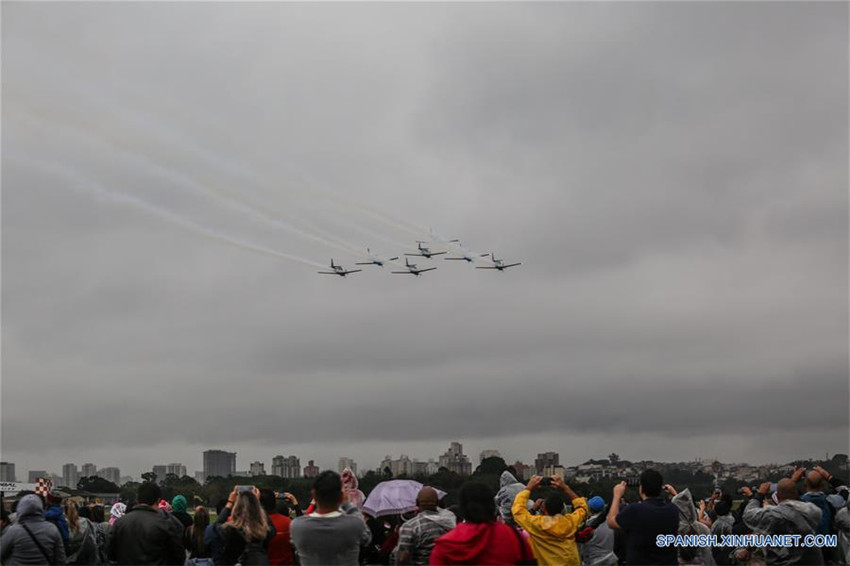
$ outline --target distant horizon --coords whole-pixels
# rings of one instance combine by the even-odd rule
[[[837,451],[824,454],[823,458],[817,456],[793,458],[786,461],[757,462],[737,460],[731,461],[711,457],[673,460],[642,457],[638,459],[630,458],[614,451],[603,456],[582,458],[581,461],[567,463],[563,461],[559,463],[566,468],[577,466],[592,460],[607,460],[610,453],[617,453],[621,461],[627,461],[632,463],[651,462],[666,464],[692,463],[698,461],[703,463],[715,461],[725,464],[744,464],[759,467],[775,465],[784,466],[796,461],[829,461],[836,455],[847,455],[850,450]],[[181,464],[187,467],[187,476],[194,478],[197,471],[202,473],[203,469],[194,469],[185,462],[177,460],[153,463],[150,468],[139,472],[126,472],[121,466],[107,465],[102,466],[91,460],[76,462],[65,462],[62,464],[74,463],[78,469],[85,463],[94,464],[98,470],[110,467],[118,467],[121,477],[132,476],[137,482],[143,473],[151,472],[154,465]],[[267,460],[253,459],[242,469],[238,468],[242,465],[237,463],[237,471],[249,471],[251,462],[259,461],[264,464],[266,475],[271,475],[271,461],[276,455],[288,456],[292,455],[299,458],[301,473],[310,459],[322,470],[328,469],[337,471],[337,463],[331,466],[326,466],[312,458],[304,458],[295,453],[283,453],[269,456]],[[58,472],[47,468],[35,468],[26,470],[27,475],[21,476],[17,462],[6,460],[2,461],[15,464],[17,481],[22,483],[22,477],[26,478],[29,472],[43,470],[51,474],[61,476],[61,465]],[[357,458],[349,456],[357,465],[357,474],[360,476],[370,471],[378,471],[380,461],[373,466],[363,467]],[[418,457],[403,453],[391,454],[394,460],[404,455],[413,461],[426,462],[430,459],[438,461],[439,456]],[[480,453],[470,454],[464,450],[464,454],[470,459],[473,471],[480,463],[478,457]],[[501,455],[508,466],[512,466],[517,460],[516,458],[508,459]],[[529,460],[519,460],[524,464],[534,466],[534,457]],[[219,448],[210,448],[206,450],[219,450],[232,451]],[[564,455],[558,453],[561,461]],[[488,450],[498,450],[496,447]]]

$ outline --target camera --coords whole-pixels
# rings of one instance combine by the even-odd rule
[[[625,479],[627,487],[639,487],[640,483],[640,478],[637,476],[630,476],[632,477],[628,477]]]
[[[540,482],[540,487],[550,487],[552,482],[551,478],[547,477],[544,477]]]
[[[253,492],[255,486],[251,485],[237,485],[236,488],[237,493],[249,492]]]

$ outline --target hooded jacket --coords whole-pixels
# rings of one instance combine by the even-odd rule
[[[141,565],[157,564],[183,564],[185,560],[185,552],[182,541],[182,532],[179,522],[168,514],[149,505],[138,504],[113,524],[107,539],[108,557],[112,563]]]
[[[846,506],[841,509],[837,512],[835,520],[835,528],[838,534],[840,548],[841,548],[845,558],[845,562],[850,564],[850,507]]]
[[[63,541],[57,527],[53,524],[45,520],[43,505],[39,496],[30,494],[23,497],[20,501],[17,508],[17,522],[7,528],[0,540],[0,563],[5,565],[24,564],[35,564],[42,565],[48,562],[47,558],[27,532],[24,525],[29,529],[47,553],[50,563],[56,565],[65,564],[66,558]]]
[[[521,483],[508,471],[503,471],[500,477],[500,487],[494,499],[497,507],[502,518],[507,524],[513,524],[513,518],[511,510],[515,499],[518,494],[525,489],[525,485]]]
[[[762,507],[762,499],[757,497],[750,500],[744,511],[743,519],[747,526],[757,533],[773,535],[804,535],[816,533],[821,517],[821,510],[814,504],[796,500],[786,500],[775,506]],[[819,548],[791,548],[765,547],[766,564],[823,564],[823,557]]]
[[[528,544],[515,529],[501,523],[495,521],[488,523],[460,523],[451,531],[436,541],[429,560],[430,565],[512,565],[530,560],[533,555]]]
[[[345,468],[341,475],[343,489],[346,493],[348,497],[348,501],[357,507],[358,509],[361,508],[366,498],[362,491],[358,489],[359,482],[356,476],[349,468]]]
[[[707,535],[711,534],[711,529],[704,524],[699,522],[698,517],[698,511],[693,501],[693,497],[688,488],[686,488],[673,497],[671,501],[679,510],[679,520],[678,535],[685,535],[689,534],[700,535]],[[701,547],[698,554],[706,565],[713,566],[715,562],[712,552],[712,547]]]
[[[588,510],[586,499],[581,497],[572,500],[573,512],[567,515],[559,514],[553,516],[547,515],[531,515],[527,508],[530,492],[524,488],[516,497],[512,509],[514,521],[530,535],[533,552],[540,565],[580,565],[580,558],[574,535],[588,516]]]

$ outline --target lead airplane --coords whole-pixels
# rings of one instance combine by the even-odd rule
[[[383,267],[385,263],[392,261],[398,260],[400,257],[394,257],[382,258],[376,255],[372,254],[369,248],[367,246],[367,253],[371,261],[365,262],[358,262],[354,264],[359,265],[377,265]]]
[[[489,255],[493,264],[492,266],[477,266],[476,269],[495,269],[501,271],[511,267],[522,265],[521,262],[510,264],[506,264],[500,259],[495,258],[494,253],[492,252],[489,254],[484,254],[480,257],[486,257]]]
[[[417,268],[416,264],[411,264],[407,258],[405,262],[407,269],[406,271],[396,271],[390,272],[396,274],[409,274],[413,275],[418,276],[422,273],[433,270],[438,269],[435,267],[433,267],[422,269]]]
[[[417,256],[424,257],[429,259],[433,256],[446,254],[447,252],[444,251],[440,252],[434,252],[428,247],[424,245],[427,242],[423,241],[417,241],[419,253],[406,253],[403,255],[410,256]]]
[[[318,272],[319,274],[323,274],[338,275],[344,277],[349,274],[359,272],[363,269],[345,270],[341,265],[335,265],[333,259],[331,259],[330,268],[334,271],[326,271]]]
[[[449,242],[456,242],[458,250],[456,253],[458,253],[460,257],[447,257],[443,260],[462,260],[471,263],[475,262],[479,257],[485,257],[490,254],[475,255],[471,251],[467,250],[460,244],[460,240],[454,239],[456,240],[449,240]]]

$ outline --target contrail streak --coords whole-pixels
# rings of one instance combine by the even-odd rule
[[[157,216],[200,236],[241,249],[278,258],[292,261],[315,267],[324,268],[323,264],[314,261],[239,240],[193,222],[166,208],[148,202],[135,196],[110,190],[102,186],[99,182],[84,176],[78,172],[64,165],[56,163],[46,163],[26,157],[6,154],[5,158],[24,166],[68,179],[73,182],[72,188],[78,191],[140,209]]]
[[[84,100],[96,100],[101,108],[108,107],[115,113],[136,124],[155,131],[160,139],[164,137],[170,138],[173,142],[210,165],[219,168],[268,188],[273,188],[264,178],[245,166],[227,159],[205,148],[193,139],[165,127],[149,114],[127,106],[122,105],[99,91],[79,82],[74,83],[76,78],[61,71],[68,79],[63,86],[82,96]],[[397,229],[404,231],[419,238],[428,232],[425,229],[392,217],[370,206],[341,197],[320,183],[313,177],[290,163],[283,163],[284,167],[297,175],[312,186],[313,191],[288,187],[313,198],[317,196],[330,203],[340,207],[347,207]],[[208,119],[204,125],[213,124]],[[281,162],[278,155],[276,162]]]
[[[56,130],[60,130],[62,135],[97,146],[120,155],[140,166],[151,169],[154,173],[186,187],[194,192],[202,194],[233,211],[248,215],[268,225],[320,243],[326,246],[362,256],[363,252],[347,243],[305,230],[274,218],[254,207],[197,181],[186,174],[159,164],[147,155],[133,150],[129,150],[107,142],[74,126],[60,125],[54,122],[41,125],[45,129],[49,129],[52,135],[56,135]],[[32,123],[38,123],[38,119],[17,114],[14,119],[22,119]]]

